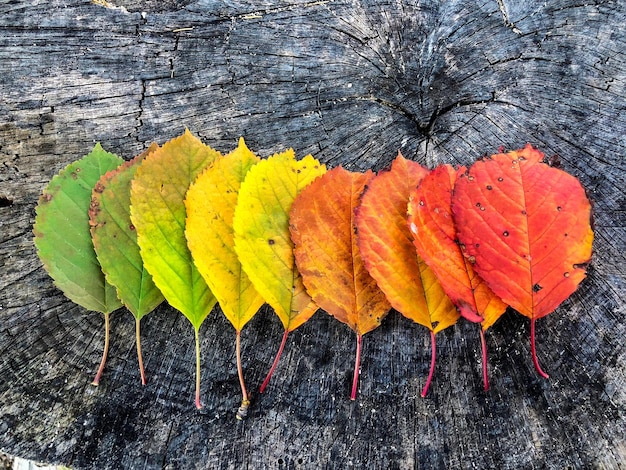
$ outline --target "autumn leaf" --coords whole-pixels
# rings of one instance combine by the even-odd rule
[[[106,360],[109,341],[109,314],[123,305],[117,297],[115,288],[106,281],[95,253],[90,233],[89,216],[92,188],[103,174],[118,167],[124,161],[119,157],[106,151],[97,143],[93,150],[83,158],[70,164],[51,180],[39,200],[36,210],[36,217],[33,229],[35,246],[46,271],[50,274],[56,286],[71,300],[87,309],[103,313],[105,321],[105,342],[103,356],[93,384],[98,385]]]
[[[418,164],[407,160],[399,152],[389,171],[381,172],[369,182],[368,186],[356,211],[356,223],[358,230],[358,244],[361,255],[369,272],[376,281],[393,307],[404,316],[428,328],[431,335],[431,365],[429,375],[421,395],[426,395],[433,376],[436,354],[435,334],[457,322],[459,315],[433,272],[418,255],[413,245],[406,218],[409,193],[429,171]]]
[[[256,290],[242,268],[235,250],[233,226],[233,216],[238,197],[240,185],[251,167],[260,161],[247,147],[242,137],[238,147],[224,158],[218,159],[198,177],[187,193],[185,203],[187,211],[186,238],[196,266],[218,301],[224,314],[236,330],[237,367],[242,391],[242,404],[236,416],[240,419],[246,416],[249,402],[242,371],[240,348],[240,333],[245,324],[253,317],[264,302],[263,298]]]
[[[138,169],[131,186],[131,220],[136,229],[140,252],[145,266],[167,301],[187,318],[194,328],[196,348],[196,406],[200,409],[200,355],[199,328],[217,301],[193,263],[184,233],[186,214],[184,199],[187,189],[201,171],[220,157],[220,153],[206,146],[186,129],[185,134],[168,142],[146,157]]]
[[[365,187],[373,176],[373,172],[355,173],[337,167],[315,181],[298,195],[292,207],[290,218],[291,235],[294,242],[296,261],[308,293],[319,306],[355,331],[357,339],[357,348],[351,400],[356,400],[362,336],[380,325],[381,320],[389,312],[390,304],[366,269],[358,249],[355,231],[354,210]]]
[[[487,353],[484,333],[505,311],[507,306],[474,271],[471,263],[463,254],[457,240],[457,231],[452,214],[452,192],[458,175],[466,171],[465,166],[456,171],[449,165],[441,165],[425,176],[417,188],[412,191],[408,207],[408,220],[410,229],[414,237],[413,242],[419,255],[435,273],[446,293],[457,307],[464,318],[481,324],[480,336],[482,349],[484,390],[488,390]]]
[[[531,319],[531,350],[536,371],[544,378],[548,377],[539,366],[535,348],[535,321],[552,312],[574,291],[586,275],[585,267],[591,261],[593,234],[590,224],[591,207],[584,190],[577,179],[563,171],[542,163],[544,154],[528,145],[522,149],[507,153],[500,153],[474,163],[466,174],[457,181],[453,197],[452,207],[459,238],[466,256],[473,262],[474,269],[497,295],[519,312]]]
[[[235,250],[243,268],[256,289],[277,314],[285,329],[279,350],[267,376],[260,389],[261,394],[267,386],[283,350],[288,334],[309,319],[318,308],[307,293],[294,260],[293,247],[289,232],[289,212],[293,202],[299,192],[319,176],[325,173],[326,168],[310,155],[305,156],[302,160],[296,160],[294,152],[290,149],[258,163],[251,168],[240,188],[238,200],[233,219]]]
[[[130,220],[130,191],[131,183],[138,167],[146,156],[158,148],[158,144],[152,144],[149,149],[132,160],[123,164],[118,168],[103,175],[96,184],[92,192],[92,199],[89,213],[92,238],[97,257],[108,282],[116,288],[118,296],[135,318],[137,353],[142,384],[146,383],[141,351],[140,330],[140,320],[148,313],[155,309],[163,300],[163,296],[153,282],[152,278],[145,268],[139,250],[135,229]]]

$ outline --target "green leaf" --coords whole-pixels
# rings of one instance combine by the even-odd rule
[[[97,143],[92,152],[81,159],[69,165],[53,178],[40,197],[36,210],[36,217],[33,231],[35,236],[34,242],[43,265],[54,281],[55,285],[71,300],[87,309],[107,314],[121,307],[115,288],[107,283],[95,253],[90,232],[89,217],[92,189],[103,174],[118,167],[124,161],[119,157],[106,151]]]

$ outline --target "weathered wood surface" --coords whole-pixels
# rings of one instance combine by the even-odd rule
[[[618,468],[625,465],[625,244],[626,8],[623,1],[398,1],[125,1],[113,9],[78,0],[21,2],[2,0],[0,12],[0,451],[40,461],[63,463],[78,468],[350,468]],[[467,164],[499,147],[516,148],[530,142],[560,159],[563,168],[579,177],[595,203],[596,248],[587,281],[556,313],[538,322],[538,352],[550,380],[538,378],[530,360],[528,320],[510,312],[487,333],[492,390],[482,392],[478,334],[474,326],[463,322],[440,335],[438,365],[428,398],[418,397],[430,363],[427,331],[395,314],[365,338],[359,399],[349,401],[354,334],[321,311],[292,335],[278,372],[265,395],[255,395],[248,421],[235,421],[239,392],[234,357],[234,331],[216,310],[202,327],[202,411],[193,407],[193,331],[186,319],[166,305],[144,319],[143,340],[148,386],[140,386],[133,341],[133,319],[127,311],[114,314],[110,357],[100,388],[89,385],[100,357],[104,330],[102,317],[73,305],[53,286],[34,252],[31,230],[37,196],[57,170],[88,152],[95,141],[128,159],[154,140],[164,142],[187,127],[222,152],[233,148],[240,134],[263,157],[292,145],[300,157],[309,151],[331,166],[342,164],[352,170],[386,167],[398,151],[431,167],[439,163]],[[278,346],[282,326],[265,307],[243,334],[244,365],[250,389],[258,387]]]

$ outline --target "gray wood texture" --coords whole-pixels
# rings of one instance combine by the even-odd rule
[[[85,0],[1,1],[0,6],[0,451],[46,463],[61,463],[77,468],[449,468],[626,468],[625,272],[626,7],[623,1],[392,0],[264,1],[114,1],[102,6]],[[234,148],[240,135],[262,157],[292,146],[300,157],[310,152],[331,167],[341,164],[352,170],[386,168],[400,148],[404,155],[432,168],[439,163],[468,164],[502,145],[512,150],[530,142],[550,156],[557,155],[563,168],[580,179],[594,202],[596,238],[588,279],[555,313],[537,322],[539,360],[551,379],[538,378],[531,363],[528,320],[510,311],[487,333],[492,390],[482,391],[479,337],[475,326],[462,321],[438,336],[438,364],[428,397],[419,397],[431,359],[427,330],[393,313],[365,339],[358,400],[349,401],[355,338],[350,330],[321,311],[292,334],[281,363],[265,395],[256,393],[277,349],[283,328],[267,307],[242,331],[244,367],[253,402],[247,422],[234,420],[240,398],[234,356],[235,333],[217,309],[202,326],[202,411],[195,410],[193,330],[188,321],[166,304],[143,320],[143,344],[148,384],[142,388],[136,364],[133,316],[122,310],[113,314],[110,357],[100,387],[91,386],[103,344],[103,317],[72,304],[53,285],[35,254],[31,232],[37,198],[56,171],[90,151],[95,142],[128,159],[155,141],[163,143],[187,127],[221,152]]]

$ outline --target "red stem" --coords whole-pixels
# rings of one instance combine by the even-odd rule
[[[195,404],[197,409],[201,409],[202,405],[200,401],[200,348],[199,333],[199,329],[195,327],[195,336],[196,358],[196,383]]]
[[[250,403],[246,389],[243,374],[241,359],[241,339],[240,330],[237,330],[236,335],[236,345],[237,367],[240,384],[242,392],[242,401],[241,405],[238,410],[236,415],[237,419],[242,420],[247,416],[248,408]]]
[[[480,335],[482,351],[482,362],[483,374],[484,390],[487,391],[489,390],[488,365],[487,350],[484,331],[480,326]]]
[[[436,359],[436,343],[435,334],[431,329],[430,333],[431,337],[431,344],[432,348],[431,355],[431,362],[430,371],[425,385],[421,393],[421,397],[425,397],[428,391],[434,372],[435,365]]]
[[[539,365],[536,353],[535,340],[535,323],[536,319],[532,317],[531,322],[531,327],[530,331],[531,339],[531,352],[534,365],[536,370],[540,376],[546,379],[550,377],[543,371]]]
[[[141,346],[140,333],[140,320],[136,318],[136,346],[139,366],[141,377],[142,385],[146,385],[146,381],[144,367],[143,363]]]
[[[358,385],[358,381],[360,369],[360,361],[362,342],[362,335],[357,332],[357,345],[356,352],[355,365],[353,377],[353,382],[351,396],[351,400],[355,400],[356,398]]]
[[[289,331],[285,329],[280,346],[273,363],[265,379],[260,388],[260,393],[263,393],[269,382],[282,354],[284,347],[286,343]]]
[[[98,386],[99,382],[104,369],[108,353],[109,343],[109,334],[110,330],[109,313],[104,313],[105,325],[105,340],[103,354],[99,368],[95,377],[91,385]]]

